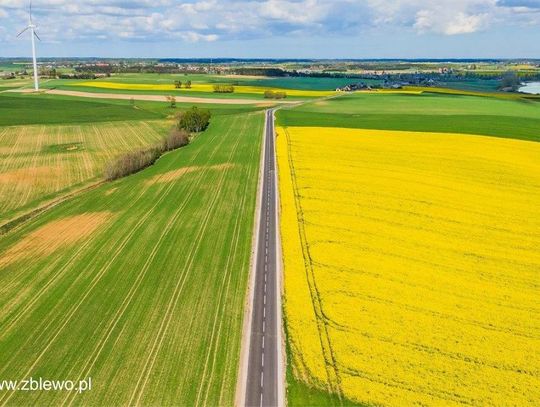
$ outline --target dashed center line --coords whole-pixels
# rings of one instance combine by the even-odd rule
[[[273,308],[267,310],[267,295],[274,295],[273,290],[273,282],[270,284],[269,272],[274,270],[274,260],[270,263],[269,256],[274,256],[273,235],[269,234],[273,230],[274,226],[270,224],[270,219],[274,219],[275,206],[274,197],[275,191],[274,168],[275,162],[273,148],[273,120],[271,112],[268,112],[266,133],[265,137],[266,151],[265,157],[264,170],[266,177],[263,175],[262,179],[266,185],[264,186],[261,198],[263,207],[260,216],[260,226],[266,230],[258,230],[262,239],[264,235],[264,263],[258,267],[264,266],[263,281],[262,331],[260,346],[260,351],[261,355],[260,360],[260,407],[264,407],[264,402],[269,403],[274,403],[273,399],[275,395],[270,393],[264,396],[272,388],[264,388],[272,385],[274,380],[273,375],[265,378],[265,369],[269,369],[268,365],[273,366],[274,360],[274,342],[269,338],[268,348],[266,341],[266,318],[269,317],[269,335],[273,335]],[[270,351],[269,359],[265,361],[266,351]],[[272,308],[274,303],[272,301],[269,303]],[[259,254],[262,258],[262,249]],[[266,372],[269,374],[273,372]]]

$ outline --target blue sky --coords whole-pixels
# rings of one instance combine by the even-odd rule
[[[540,0],[250,0],[34,0],[34,17],[42,41],[38,46],[39,56],[166,57],[375,58],[540,58]],[[27,0],[0,0],[0,57],[29,55],[29,42],[27,37],[16,38],[17,33],[27,24]]]

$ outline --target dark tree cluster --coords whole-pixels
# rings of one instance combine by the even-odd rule
[[[179,113],[177,117],[178,121],[177,125],[178,129],[184,130],[190,133],[196,133],[204,131],[208,126],[210,122],[211,114],[209,110],[205,109],[201,109],[196,107],[192,107],[192,108],[186,111]]]
[[[268,90],[264,92],[264,97],[267,99],[285,99],[287,96],[286,92],[280,91],[276,91]]]
[[[213,86],[214,92],[215,93],[234,93],[234,86],[230,85],[226,85],[218,84]]]

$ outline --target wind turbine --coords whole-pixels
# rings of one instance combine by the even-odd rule
[[[35,91],[39,91],[38,73],[37,66],[36,54],[35,39],[36,38],[41,41],[41,40],[37,34],[36,31],[37,26],[33,23],[32,16],[32,1],[30,1],[29,14],[29,25],[16,36],[19,37],[26,31],[30,30],[31,36],[32,53],[33,61],[34,83],[34,87]]]

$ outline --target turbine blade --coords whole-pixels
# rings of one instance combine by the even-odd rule
[[[30,0],[29,13],[30,21],[32,24],[32,0]]]
[[[18,37],[19,37],[31,27],[27,27],[21,31],[17,36]]]
[[[36,38],[40,41],[41,41],[41,40],[37,33],[34,31],[34,34]]]

